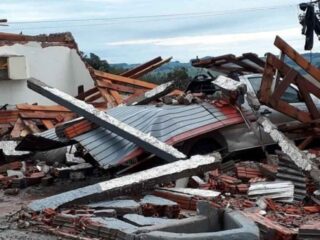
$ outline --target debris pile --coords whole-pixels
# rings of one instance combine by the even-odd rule
[[[119,75],[99,71],[88,67],[96,86],[86,91],[80,89],[79,94],[74,97],[37,79],[27,79],[28,87],[60,105],[47,107],[38,105],[18,104],[14,110],[6,109],[0,110],[1,135],[3,139],[16,141],[1,141],[0,187],[6,195],[19,195],[37,187],[42,191],[46,188],[51,193],[43,196],[32,196],[32,201],[26,202],[27,207],[17,213],[11,220],[20,228],[40,229],[65,238],[82,239],[199,239],[229,238],[234,239],[318,239],[320,219],[320,150],[311,144],[317,136],[319,114],[314,97],[319,97],[319,89],[315,83],[284,63],[283,59],[269,53],[265,61],[250,53],[237,57],[229,55],[192,61],[193,66],[213,69],[229,76],[196,77],[185,92],[175,90],[174,81],[158,85],[136,79],[169,61],[156,58]],[[274,45],[319,82],[319,70],[310,64],[278,36]],[[291,99],[295,94],[295,101],[301,101],[305,108],[293,105]],[[68,189],[62,187],[72,181],[74,186]],[[251,152],[252,149],[259,149],[262,156]],[[52,151],[61,151],[63,156],[62,161],[57,153]],[[298,147],[293,140],[302,140]],[[51,192],[54,186],[62,189]],[[273,122],[280,115],[281,122]],[[290,94],[284,94],[290,88]],[[53,155],[54,161],[48,160]]]
[[[48,186],[53,184],[57,178],[61,181],[67,181],[65,180],[75,181],[84,180],[88,176],[93,176],[93,166],[82,158],[75,156],[79,153],[73,151],[71,146],[66,154],[65,158],[61,161],[54,162],[37,160],[29,156],[25,156],[23,161],[13,161],[6,163],[0,165],[0,188],[5,190],[4,194],[18,194],[19,190],[35,185]]]

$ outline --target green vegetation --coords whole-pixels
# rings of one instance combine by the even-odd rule
[[[190,63],[181,63],[177,61],[171,62],[166,64],[144,76],[140,79],[157,84],[161,84],[170,81],[175,81],[178,89],[182,89],[186,89],[185,88],[193,77],[196,75],[197,71],[196,69],[192,67]],[[116,74],[119,74],[137,66],[138,64],[125,64],[127,63],[119,64],[109,64],[107,60],[100,59],[100,57],[93,53],[86,55],[82,52],[82,56],[85,62],[92,66],[94,68],[98,70],[104,71]]]

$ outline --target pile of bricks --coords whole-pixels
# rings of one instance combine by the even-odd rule
[[[23,188],[41,183],[42,179],[48,174],[36,168],[34,165],[24,162],[15,161],[10,163],[5,164],[0,167],[0,185],[2,189],[17,189]],[[18,190],[16,191],[12,191],[8,190],[7,193],[9,194],[14,192],[18,193]]]

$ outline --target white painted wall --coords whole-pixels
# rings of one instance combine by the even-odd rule
[[[24,55],[27,61],[27,65],[30,77],[36,78],[73,96],[77,94],[77,89],[79,85],[84,85],[85,89],[86,90],[93,87],[94,83],[89,72],[82,61],[76,50],[61,46],[46,47],[42,48],[41,44],[36,42],[30,42],[26,44],[15,44],[11,46],[4,46],[0,47],[0,55]],[[26,80],[0,80],[0,105],[7,104],[13,105],[19,103],[54,104],[51,101],[27,88],[27,84]]]

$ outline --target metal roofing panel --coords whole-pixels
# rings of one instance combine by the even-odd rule
[[[128,124],[165,142],[171,138],[183,133],[217,122],[226,118],[224,114],[217,108],[209,104],[204,107],[203,105],[176,105],[178,106],[166,105],[159,107],[150,105],[140,106],[124,106],[111,109],[106,112],[112,116]],[[126,156],[138,148],[135,144],[107,130],[99,128],[74,138],[87,149],[94,158],[98,161],[101,166],[106,168],[110,165],[115,165],[121,161]]]
[[[189,131],[193,131],[219,122],[223,124],[224,120],[229,120],[235,117],[239,118],[239,114],[233,109],[229,109],[219,108],[207,103],[202,104],[184,105],[166,105],[159,107],[153,105],[123,106],[107,110],[108,114],[127,124],[153,136],[165,142],[176,137]],[[138,148],[135,144],[101,127],[73,138],[88,150],[88,151],[102,167],[107,168],[118,164]],[[65,141],[58,137],[54,129],[52,129],[39,134],[40,136],[57,141]],[[231,124],[232,121],[229,122],[225,125]]]

